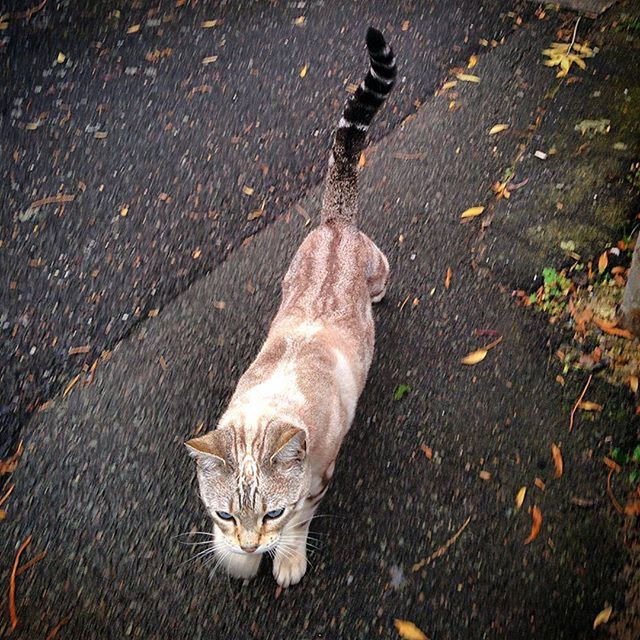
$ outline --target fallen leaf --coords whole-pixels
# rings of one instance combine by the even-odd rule
[[[427,458],[427,459],[431,460],[433,457],[433,452],[431,448],[424,444],[421,444],[420,447],[423,452]]]
[[[6,459],[0,461],[0,475],[8,473],[12,473],[16,469],[24,450],[24,446],[22,441],[20,441],[17,448],[16,452]]]
[[[485,470],[481,470],[479,473],[479,476],[482,480],[487,481],[491,479],[491,477],[492,477],[490,472]]]
[[[616,473],[620,473],[621,471],[621,466],[616,462],[610,458],[605,456],[603,459],[604,464],[612,470],[616,472]]]
[[[60,52],[59,52],[57,56],[56,60],[58,64],[62,64],[64,63],[66,59],[66,55],[64,53]]]
[[[510,125],[508,124],[495,124],[489,131],[489,135],[493,135],[509,129]]]
[[[211,28],[216,27],[223,23],[221,19],[213,19],[211,20],[207,20],[202,22],[202,28]]]
[[[511,195],[508,189],[508,184],[505,182],[496,181],[491,187],[496,195],[497,199],[506,198],[504,199],[509,199]]]
[[[469,74],[461,73],[460,74],[456,74],[456,78],[461,81],[466,82],[478,83],[482,80],[477,76]]]
[[[529,544],[536,539],[540,532],[542,524],[542,514],[540,508],[534,505],[531,510],[532,520],[531,532],[527,538],[524,542],[525,545]]]
[[[603,410],[603,405],[590,401],[582,401],[578,404],[578,408],[585,411],[594,411],[599,412]]]
[[[213,56],[208,56],[204,58],[203,57],[202,63],[203,65],[207,65],[217,61],[219,56],[215,55],[211,55]]]
[[[450,267],[448,267],[445,276],[444,286],[447,291],[450,287],[452,275],[452,271]]]
[[[305,23],[306,19],[304,15],[301,15],[294,19],[294,21],[293,21],[296,26],[301,26]]]
[[[85,354],[89,353],[90,349],[90,345],[82,345],[84,346],[73,347],[69,348],[68,353],[69,356],[77,355],[81,354]]]
[[[596,318],[592,321],[605,333],[628,339],[633,339],[634,337],[632,333],[628,330],[617,327],[615,323],[610,322]]]
[[[516,495],[515,501],[515,505],[516,511],[520,509],[523,505],[526,494],[527,488],[528,487],[524,486],[519,489],[519,490]]]
[[[542,479],[538,477],[537,476],[534,480],[535,487],[536,486],[540,491],[544,491],[546,486]]]
[[[599,626],[608,622],[611,616],[613,610],[611,606],[607,606],[607,607],[598,613],[594,620],[593,625],[593,629],[595,629]]]
[[[254,194],[255,189],[246,185],[242,187],[242,192],[246,195],[250,196]]]
[[[80,374],[74,376],[69,383],[68,383],[63,392],[63,397],[66,397],[77,383],[80,379]]]
[[[441,90],[447,90],[456,86],[457,85],[457,81],[446,81],[441,88]]]
[[[130,34],[138,32],[140,29],[140,24],[134,24],[127,29],[127,33]]]
[[[599,256],[598,263],[598,267],[599,273],[603,273],[606,269],[608,265],[608,252],[606,251]]]
[[[556,479],[561,477],[563,473],[563,460],[560,448],[553,442],[551,446],[553,459],[555,467],[555,474],[554,476]]]
[[[624,510],[624,514],[632,516],[640,516],[640,501],[634,501],[625,505]]]
[[[482,214],[485,209],[485,206],[476,206],[466,209],[461,215],[461,219],[464,219],[478,216],[478,215]]]
[[[478,59],[477,55],[473,54],[472,54],[469,59],[467,66],[467,68],[471,69],[475,67],[477,65]]]
[[[629,377],[629,384],[631,391],[635,394],[639,393],[638,392],[639,381],[638,376],[634,375],[633,375]]]
[[[358,162],[358,167],[361,168],[365,166],[366,162],[366,157],[364,153],[365,152],[361,152]]]
[[[404,20],[401,26],[401,30],[405,32],[409,29],[410,23],[408,20]]]
[[[410,390],[409,386],[405,384],[399,384],[395,389],[393,395],[394,400],[398,401],[405,397]]]
[[[198,248],[194,250],[192,254],[192,258],[195,260],[199,259],[201,256],[202,252],[200,248]]]
[[[226,302],[222,300],[217,300],[219,301],[214,301],[213,304],[214,308],[218,309],[219,310],[224,310],[226,307]]]
[[[303,78],[307,75],[308,70],[309,66],[306,64],[305,64],[300,71],[299,74],[300,77]]]
[[[128,215],[129,207],[126,205],[122,207],[120,211],[120,215],[121,217],[125,217]]]
[[[409,621],[399,619],[395,619],[394,624],[401,638],[405,640],[428,640],[427,636],[413,623]]]
[[[480,349],[470,353],[461,360],[461,363],[467,365],[474,365],[480,362],[486,358],[488,352],[484,349]]]

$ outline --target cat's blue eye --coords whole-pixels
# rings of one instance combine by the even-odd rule
[[[221,511],[216,511],[216,514],[220,519],[230,521],[228,520],[233,520],[233,516],[227,512]]]
[[[278,509],[267,512],[265,516],[265,519],[274,519],[278,518],[284,513],[284,509],[283,508],[279,509]]]

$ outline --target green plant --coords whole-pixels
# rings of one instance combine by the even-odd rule
[[[610,451],[610,457],[621,466],[625,467],[625,471],[629,471],[628,476],[629,484],[636,486],[640,481],[640,444],[637,444],[634,449],[626,452],[622,451],[618,446]]]
[[[542,272],[543,278],[543,282],[542,291],[537,294],[532,302],[537,301],[543,310],[553,316],[561,314],[565,307],[567,302],[567,297],[571,289],[571,282],[564,274],[564,272],[557,272],[553,267],[545,267]]]

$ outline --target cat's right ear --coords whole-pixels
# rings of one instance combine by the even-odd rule
[[[214,430],[200,437],[194,438],[184,443],[189,453],[204,470],[222,470],[228,466],[228,438],[226,433],[221,430]]]

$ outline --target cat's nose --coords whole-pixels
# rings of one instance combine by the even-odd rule
[[[257,546],[245,546],[241,545],[241,549],[245,552],[249,554],[256,552]]]

